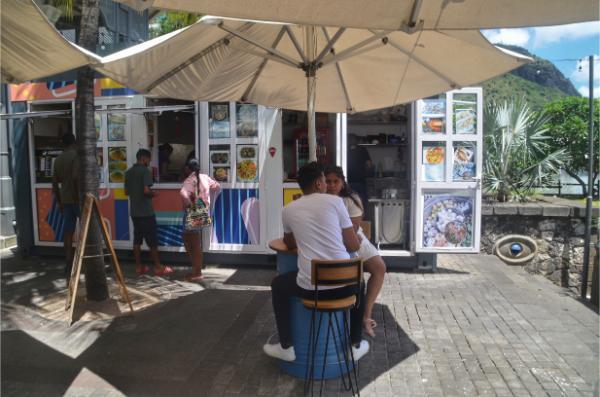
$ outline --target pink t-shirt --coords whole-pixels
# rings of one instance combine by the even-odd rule
[[[196,193],[204,201],[207,207],[210,207],[211,198],[213,198],[217,196],[221,189],[220,184],[209,176],[201,173],[197,177],[196,173],[192,173],[186,178],[180,191],[180,195],[182,199],[184,209],[190,206],[194,202],[196,201]]]

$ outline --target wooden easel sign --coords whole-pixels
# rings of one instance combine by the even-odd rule
[[[107,255],[102,254],[101,257],[110,256],[117,280],[119,284],[122,297],[128,302],[131,313],[135,312],[128,294],[123,275],[106,225],[103,220],[100,210],[97,198],[88,192],[85,196],[84,204],[80,220],[80,238],[78,239],[68,286],[68,294],[65,309],[68,313],[68,325],[72,324],[73,313],[83,260],[87,258],[94,258],[100,255],[84,256],[85,250],[92,213],[96,215],[101,228],[102,234],[105,244],[109,251]]]

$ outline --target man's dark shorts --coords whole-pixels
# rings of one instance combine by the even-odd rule
[[[134,234],[133,245],[141,245],[143,240],[145,240],[148,247],[158,247],[157,230],[157,225],[155,216],[149,216],[145,217],[131,217],[133,223],[134,229]]]
[[[79,204],[71,203],[73,204],[63,204],[63,211],[62,216],[63,214],[64,224],[63,233],[67,233],[69,234],[74,233],[77,225],[77,220],[80,216]]]

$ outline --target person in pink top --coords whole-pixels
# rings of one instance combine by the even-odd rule
[[[210,208],[212,198],[216,199],[221,189],[220,184],[207,175],[200,173],[200,168],[198,160],[194,158],[190,158],[185,165],[184,172],[186,176],[181,189],[180,194],[183,202],[184,216],[184,224],[186,210],[195,203],[198,197],[202,199],[208,208]],[[192,273],[185,276],[185,280],[193,282],[202,280],[202,262],[203,256],[200,231],[183,231],[183,239],[187,255],[192,264]]]

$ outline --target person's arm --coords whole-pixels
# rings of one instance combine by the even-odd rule
[[[360,247],[360,242],[355,230],[352,222],[350,218],[348,210],[345,205],[343,200],[341,198],[337,197],[335,201],[335,209],[337,213],[342,231],[342,236],[344,245],[348,252],[353,252],[357,251]]]
[[[221,190],[221,185],[215,180],[209,176],[208,175],[209,181],[209,189],[215,193],[216,194],[218,194]]]
[[[57,204],[61,213],[62,213],[64,209],[61,198],[59,184],[60,180],[56,174],[56,170],[54,170],[52,180],[52,191],[55,197],[56,201]]]
[[[359,239],[353,226],[341,230],[342,232],[343,242],[348,252],[357,252],[360,248],[360,244]]]
[[[291,250],[297,248],[297,244],[294,236],[293,233],[289,232],[291,233],[284,233],[283,241],[290,251]]]
[[[152,197],[157,195],[157,193],[152,190],[151,187],[153,183],[152,177],[150,171],[146,169],[146,171],[144,174],[144,181],[143,179],[144,187],[144,195],[149,196],[147,197]]]

